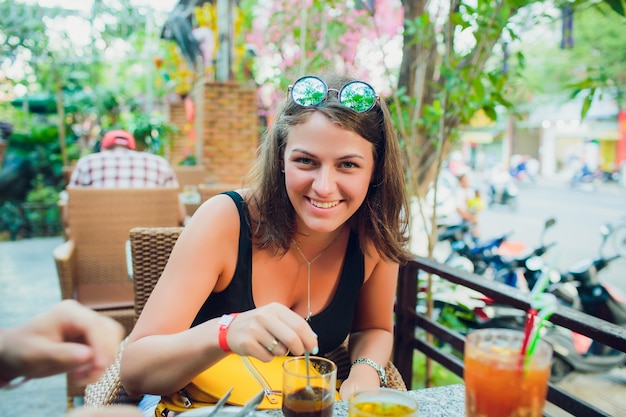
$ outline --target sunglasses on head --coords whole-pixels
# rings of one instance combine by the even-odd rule
[[[310,107],[318,105],[327,98],[329,90],[337,92],[339,102],[344,106],[360,113],[370,110],[376,103],[378,96],[371,85],[362,81],[351,81],[346,84],[339,90],[329,88],[324,81],[317,77],[313,76],[305,76],[300,78],[293,84],[289,88],[290,95],[293,101],[297,104],[304,107]]]

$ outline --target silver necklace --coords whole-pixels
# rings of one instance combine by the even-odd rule
[[[337,236],[317,255],[313,259],[309,261],[300,248],[296,241],[292,239],[293,244],[307,265],[307,315],[305,319],[308,323],[312,315],[311,304],[311,265],[321,257],[330,246],[334,243],[338,236]]]

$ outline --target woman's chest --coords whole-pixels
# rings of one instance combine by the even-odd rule
[[[252,254],[252,294],[255,305],[259,306],[274,302],[279,302],[289,307],[304,317],[310,313],[317,314],[330,304],[342,279],[345,262],[345,253],[332,253],[324,254],[312,262],[305,261],[294,252],[290,251],[283,256],[278,258],[263,252],[257,252]]]

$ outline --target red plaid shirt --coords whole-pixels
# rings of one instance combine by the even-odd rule
[[[88,155],[79,160],[72,174],[69,184],[71,186],[86,186],[98,188],[134,188],[167,187],[178,187],[178,182],[171,166],[165,159],[159,156],[145,152],[139,152],[124,148],[116,148]]]

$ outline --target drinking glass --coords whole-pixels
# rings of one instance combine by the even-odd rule
[[[348,400],[348,417],[418,417],[418,404],[417,400],[406,392],[382,387],[362,390],[352,394]]]
[[[282,410],[285,417],[331,417],[336,393],[337,368],[334,362],[321,357],[309,356],[308,373],[306,357],[295,357],[287,360],[283,365],[283,399]]]
[[[193,185],[184,185],[182,191],[180,195],[182,200],[184,204],[200,204],[201,200],[201,196],[197,186]]]
[[[471,331],[466,337],[464,353],[464,377],[466,397],[466,417],[542,417],[546,399],[552,355],[552,347],[544,341],[539,340],[536,349],[527,361],[520,355],[521,347],[524,336],[523,331],[490,328]]]

